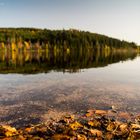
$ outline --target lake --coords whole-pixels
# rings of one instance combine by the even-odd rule
[[[81,53],[77,52],[73,53],[53,54],[46,54],[46,52],[25,52],[27,53],[19,52],[20,53],[13,52],[8,54],[0,51],[0,122],[4,124],[6,123],[12,125],[17,126],[23,126],[29,123],[33,123],[44,122],[51,118],[56,118],[68,112],[72,113],[84,111],[91,108],[102,109],[109,109],[114,106],[119,110],[123,111],[127,111],[135,114],[140,112],[140,57],[138,54],[129,52],[108,52],[110,53],[102,52],[98,53],[92,52],[87,52]]]

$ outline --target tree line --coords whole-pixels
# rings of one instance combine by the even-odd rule
[[[73,29],[65,30],[50,30],[46,29],[26,28],[0,28],[0,49],[3,48],[8,48],[8,44],[11,49],[13,50],[26,48],[27,49],[37,49],[39,48],[43,49],[47,49],[46,48],[53,51],[56,49],[60,49],[64,51],[69,51],[72,49],[80,50],[80,49],[84,50],[85,49],[104,50],[123,49],[130,49],[130,48],[139,50],[139,46],[133,42],[129,42],[122,40],[117,39],[95,33],[86,32]]]

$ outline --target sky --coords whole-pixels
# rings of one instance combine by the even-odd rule
[[[117,38],[123,40],[129,41],[133,41],[140,45],[140,0],[0,0],[0,27],[34,27],[38,28],[57,29],[68,29],[72,28],[102,34]]]

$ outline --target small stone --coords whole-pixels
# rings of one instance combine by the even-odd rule
[[[116,110],[116,108],[113,104],[111,107],[112,110]]]

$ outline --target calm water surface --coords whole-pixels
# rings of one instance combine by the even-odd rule
[[[125,58],[123,53],[121,57],[120,53],[118,59],[115,55],[103,57],[100,56],[97,62],[97,57],[91,56],[85,61],[75,58],[74,60],[69,58],[69,55],[66,61],[57,60],[50,64],[45,57],[43,60],[41,56],[33,61],[23,61],[21,64],[16,57],[16,62],[12,63],[12,60],[9,64],[9,58],[6,62],[6,59],[1,59],[0,78],[0,123],[7,123],[18,126],[21,126],[30,122],[33,123],[44,121],[50,117],[54,117],[55,113],[70,112],[75,112],[92,108],[105,109],[109,109],[113,104],[119,110],[132,112],[135,113],[140,113],[140,57],[135,55],[130,55]],[[30,66],[34,70],[35,68],[35,73],[31,73],[31,68],[29,72],[25,69]]]

